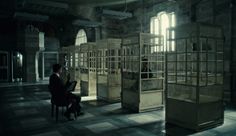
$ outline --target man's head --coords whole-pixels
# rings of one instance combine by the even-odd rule
[[[54,73],[58,73],[61,74],[62,72],[62,66],[59,64],[54,64],[53,67],[53,71]]]
[[[148,64],[148,59],[147,58],[143,58],[142,60],[142,64],[143,68],[147,68]]]

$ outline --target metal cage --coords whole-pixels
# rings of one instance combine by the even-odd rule
[[[167,52],[166,63],[166,122],[175,124],[198,131],[199,130],[214,126],[214,125],[223,123],[224,114],[223,101],[223,37],[221,28],[211,25],[196,23],[192,23],[168,29],[167,40],[167,44],[175,44],[176,48],[175,51]]]
[[[163,99],[164,77],[164,51],[163,36],[144,33],[139,33],[137,34],[130,35],[122,39],[122,93],[121,99],[122,107],[138,112],[156,109],[162,107],[163,107]]]
[[[70,73],[71,81],[77,81],[77,85],[76,86],[75,91],[79,92],[80,90],[80,76],[79,59],[80,61],[79,56],[80,46],[72,45],[73,46],[63,47],[59,53],[59,63],[63,65],[63,72],[62,76],[65,82],[66,78],[66,75]]]
[[[121,39],[120,39],[108,38],[110,39],[106,39],[100,40],[96,42],[97,46],[97,95],[98,99],[102,99],[102,100],[114,102],[115,101],[120,101],[121,83],[121,75],[120,68],[121,56],[120,52],[121,48]]]
[[[81,91],[81,95],[84,96],[96,96],[96,44],[91,42],[87,43],[85,43],[80,45],[80,49],[79,54],[80,55],[79,59],[80,72],[81,76],[80,77]]]

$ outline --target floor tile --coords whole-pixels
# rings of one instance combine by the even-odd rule
[[[30,115],[39,113],[39,111],[35,108],[31,108],[33,109],[24,109],[16,110],[14,111],[15,115],[21,116],[24,115]]]
[[[139,115],[137,116],[129,117],[128,119],[136,122],[142,124],[154,122],[160,120],[157,118],[155,118],[151,116],[147,115]]]
[[[31,136],[63,136],[63,135],[59,133],[61,132],[56,131],[50,131],[52,132],[47,132],[34,135]]]
[[[102,123],[98,123],[90,125],[84,126],[93,132],[96,133],[100,133],[106,131],[110,131],[116,129],[118,129],[118,127],[108,122],[100,122]]]
[[[80,121],[82,119],[86,119],[90,118],[95,117],[93,114],[86,112],[84,112],[84,115],[82,115],[78,116],[77,121]]]
[[[28,128],[37,127],[41,126],[41,127],[46,124],[48,124],[48,120],[47,122],[46,118],[38,117],[40,118],[27,119],[20,121],[21,126],[24,128]]]
[[[0,101],[1,108],[0,115],[0,135],[7,136],[17,136],[21,135],[26,136],[75,136],[96,136],[98,135],[105,136],[175,136],[181,135],[182,136],[188,135],[197,136],[236,136],[236,109],[232,107],[226,108],[225,113],[224,124],[221,126],[200,132],[197,133],[186,129],[175,126],[167,127],[165,124],[165,109],[141,113],[134,113],[121,109],[121,103],[110,103],[102,101],[98,101],[93,97],[82,97],[82,109],[85,114],[81,116],[78,116],[77,120],[73,121],[67,121],[59,112],[59,120],[57,123],[51,116],[51,108],[50,97],[46,85],[32,85],[22,84],[23,86],[8,87],[0,88],[2,93]]]
[[[120,130],[119,131],[118,133],[123,136],[158,136],[155,134],[153,134],[147,131],[137,128],[132,128],[123,130],[122,129]]]

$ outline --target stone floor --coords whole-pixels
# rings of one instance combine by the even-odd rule
[[[171,126],[165,127],[164,114],[163,110],[141,113],[131,113],[127,111],[121,110],[121,106],[120,103],[115,103],[111,104],[99,101],[92,100],[83,101],[82,104],[85,115],[79,117],[74,121],[67,121],[61,114],[59,117],[59,121],[57,124],[54,118],[51,118],[50,113],[50,102],[49,100],[50,96],[45,85],[29,85],[23,86],[0,87],[1,92],[0,99],[0,104],[1,108],[0,113],[0,136],[78,136],[93,136],[97,135],[104,136],[161,136],[171,135],[176,136],[182,135],[205,136],[236,136],[236,109],[232,108],[227,108],[225,112],[225,121],[223,125],[218,127],[201,132],[195,133],[189,130],[177,127],[178,126]]]

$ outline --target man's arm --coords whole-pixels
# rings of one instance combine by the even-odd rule
[[[67,75],[67,80],[65,86],[66,90],[71,84],[70,79],[70,74]]]

